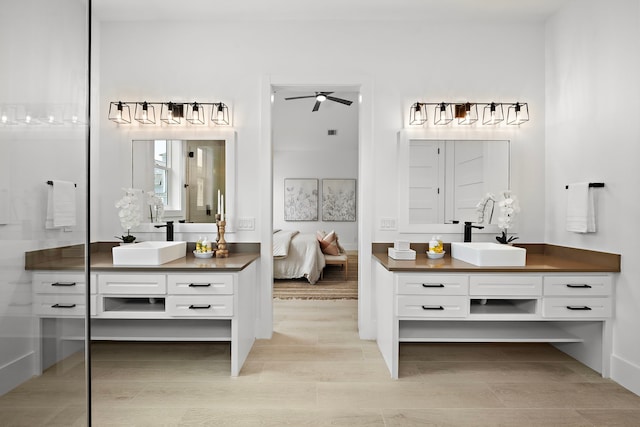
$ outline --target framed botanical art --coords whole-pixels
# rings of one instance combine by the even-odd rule
[[[322,184],[322,221],[351,222],[356,221],[356,179],[323,179]]]
[[[284,180],[284,221],[318,221],[318,179],[293,179],[289,178]]]

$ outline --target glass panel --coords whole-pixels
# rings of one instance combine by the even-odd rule
[[[3,3],[0,24],[0,139],[0,280],[0,409],[3,425],[85,425],[88,419],[86,409],[85,324],[89,287],[87,282],[85,243],[87,239],[86,209],[87,193],[87,121],[86,116],[88,47],[87,0],[23,0]]]

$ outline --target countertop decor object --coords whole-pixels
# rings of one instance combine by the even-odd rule
[[[443,258],[446,252],[447,251],[444,251],[440,253],[428,251],[426,253],[428,258],[431,259],[439,259]]]
[[[214,252],[213,251],[207,252],[198,252],[194,250],[193,253],[196,258],[203,258],[201,259],[212,258],[214,254]]]

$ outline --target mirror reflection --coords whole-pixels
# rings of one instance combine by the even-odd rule
[[[226,191],[226,177],[227,173],[225,140],[182,140],[157,139],[153,140],[134,140],[132,146],[132,187],[142,189],[146,192],[153,191],[164,203],[164,217],[160,220],[169,220],[199,223],[213,223],[219,208],[218,194],[224,195]]]
[[[401,209],[401,224],[410,229],[431,224],[444,224],[468,221],[477,222],[478,216],[477,205],[488,192],[497,195],[510,188],[510,152],[509,141],[449,140],[409,139],[402,144],[400,156],[401,160],[400,172],[401,194],[400,200],[405,201]],[[493,224],[497,222],[497,215],[491,216],[489,210],[485,219],[485,224]]]

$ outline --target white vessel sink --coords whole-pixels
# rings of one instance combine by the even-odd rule
[[[139,266],[160,265],[186,256],[186,241],[172,241],[168,242],[158,241],[150,241],[120,246],[112,247],[113,265],[134,265]]]
[[[526,262],[526,249],[503,244],[484,242],[471,242],[467,243],[459,242],[451,242],[451,256],[456,259],[478,266],[525,266]]]

